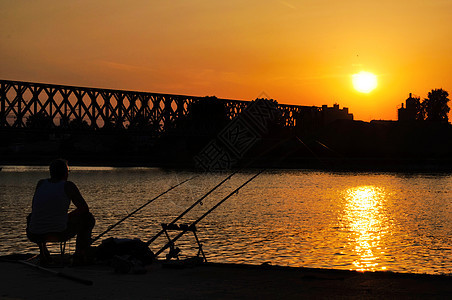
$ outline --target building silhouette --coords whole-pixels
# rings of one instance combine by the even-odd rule
[[[353,120],[353,114],[349,113],[349,111],[347,107],[343,107],[342,109],[339,108],[339,104],[334,104],[333,107],[329,107],[326,105],[322,105],[322,110],[321,110],[323,117],[323,125],[327,125],[331,123],[336,120]]]
[[[418,119],[419,111],[419,98],[413,97],[411,92],[406,100],[406,105],[404,108],[404,103],[401,103],[402,107],[398,109],[398,121],[414,121]]]

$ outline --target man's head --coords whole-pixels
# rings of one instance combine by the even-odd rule
[[[52,179],[61,180],[66,180],[68,176],[68,165],[66,160],[62,159],[57,159],[53,161],[52,161],[49,167],[50,175]]]

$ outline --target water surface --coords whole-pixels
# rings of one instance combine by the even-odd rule
[[[452,174],[334,173],[299,170],[272,170],[260,175],[198,224],[199,233],[208,261],[260,264],[266,262],[279,265],[364,270],[386,270],[404,272],[451,274],[452,270]],[[200,175],[161,197],[108,233],[104,238],[112,237],[137,238],[147,241],[161,229],[160,224],[169,222],[230,174],[225,173],[203,174],[169,171],[150,168],[105,168],[71,167],[70,179],[78,185],[96,218],[95,236],[138,207],[183,180]],[[48,177],[46,167],[5,166],[0,173],[0,254],[38,252],[37,247],[26,239],[24,221],[30,210],[32,196],[37,180]],[[193,221],[256,173],[251,170],[234,176],[185,216],[180,222],[187,223]],[[185,255],[194,255],[196,251],[194,236],[186,235],[177,244]],[[167,241],[163,235],[150,245],[154,253]],[[70,246],[73,252],[73,241]]]

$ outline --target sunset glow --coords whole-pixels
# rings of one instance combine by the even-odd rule
[[[283,104],[314,106],[339,104],[349,108],[356,120],[397,119],[397,106],[411,93],[424,97],[434,88],[442,88],[452,93],[452,41],[450,37],[452,2],[439,0],[425,1],[379,1],[377,6],[374,2],[352,0],[338,1],[215,1],[104,1],[67,1],[46,0],[42,1],[0,1],[0,56],[2,60],[0,75],[2,79],[199,96],[213,95],[223,99],[253,100],[263,93]],[[350,74],[355,74],[367,69],[378,76],[378,88],[367,94],[356,92],[350,81]]]

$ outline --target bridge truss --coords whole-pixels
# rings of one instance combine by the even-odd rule
[[[120,129],[126,129],[135,126],[148,126],[158,133],[163,132],[179,119],[189,114],[190,105],[207,98],[201,97],[119,90],[36,83],[5,80],[0,80],[0,128],[27,128],[27,121],[33,116],[39,116],[50,121],[52,127],[71,128],[71,124],[84,124],[89,128],[95,130],[103,128]],[[288,105],[278,105],[283,117],[283,124],[288,127],[294,127],[303,115],[310,114],[320,111],[320,108],[314,107]],[[233,119],[247,107],[249,101],[221,99],[215,99],[224,103],[228,119]]]

